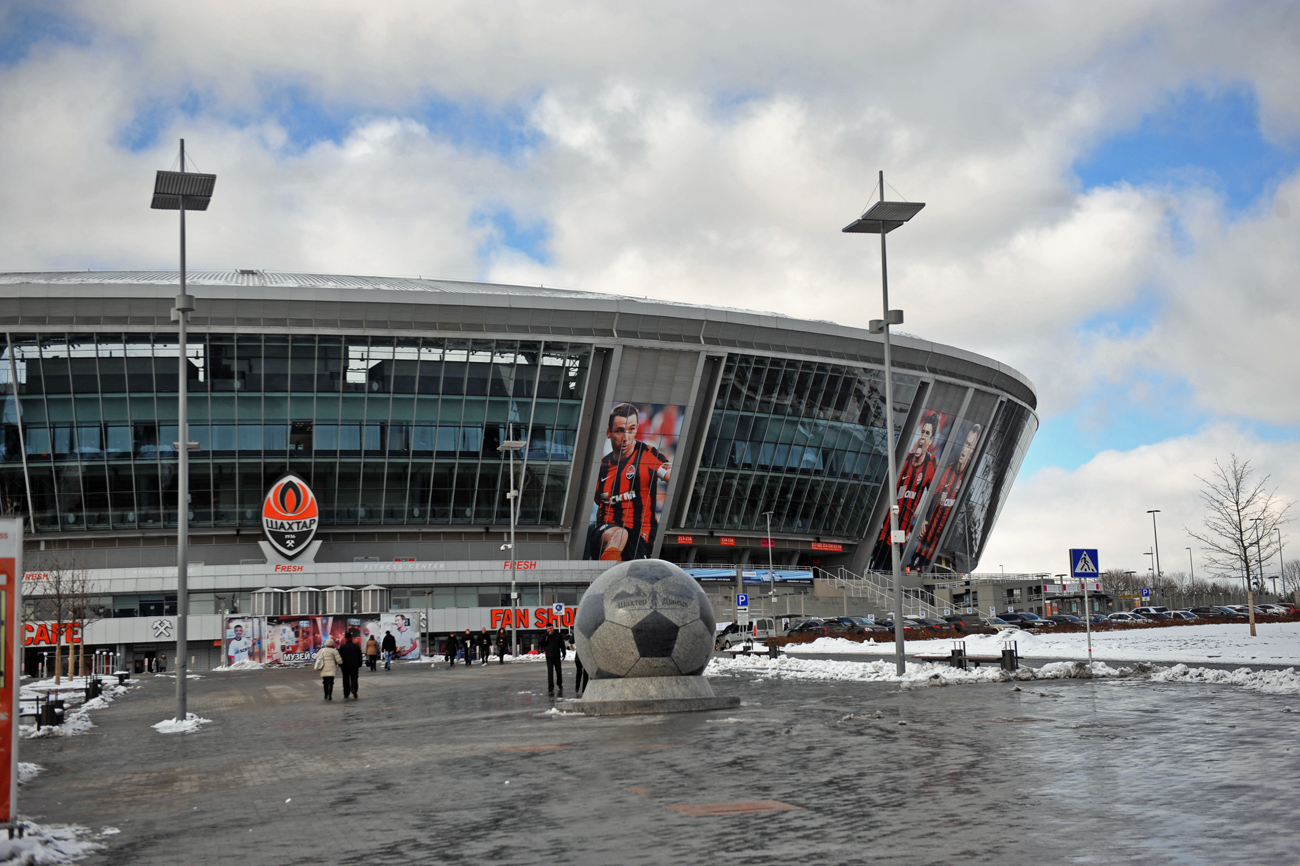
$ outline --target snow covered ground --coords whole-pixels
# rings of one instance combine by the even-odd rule
[[[187,713],[184,721],[173,718],[156,723],[152,727],[161,734],[190,733],[198,731],[202,725],[211,723],[210,719],[203,718],[193,713]]]
[[[44,726],[37,730],[33,719],[31,724],[20,723],[20,737],[24,739],[38,739],[82,735],[94,727],[89,712],[106,708],[117,699],[127,694],[134,686],[111,683],[106,679],[102,679],[102,695],[90,701],[83,702],[86,679],[80,677],[63,679],[56,685],[53,679],[21,681],[20,700],[24,713],[34,712],[38,696],[52,696],[66,701],[63,724],[56,726]]]
[[[1258,636],[1251,638],[1247,625],[1207,624],[1148,629],[1094,631],[1092,637],[1094,661],[1109,661],[1202,664],[1206,663],[1300,665],[1300,623],[1258,623]],[[1014,631],[991,635],[976,635],[964,639],[967,655],[998,655],[1005,640],[1014,640],[1023,659],[1087,659],[1085,633],[1042,634]],[[857,642],[839,638],[821,638],[808,644],[789,645],[783,648],[789,655],[826,654],[893,655],[893,642]],[[905,650],[907,654],[930,653],[948,654],[955,642],[950,639],[907,640]]]
[[[1245,668],[1232,671],[1191,667],[1181,664],[1168,668],[1155,668],[1146,663],[1116,668],[1099,661],[1090,666],[1084,662],[1052,662],[1037,668],[1024,667],[1013,673],[1003,671],[993,664],[967,670],[953,668],[945,662],[908,662],[903,676],[898,676],[893,659],[868,661],[814,659],[785,656],[774,659],[761,655],[714,657],[705,673],[710,676],[755,675],[766,678],[823,682],[843,681],[900,683],[905,688],[984,683],[1070,679],[1145,679],[1161,682],[1207,683],[1239,686],[1271,694],[1300,695],[1300,675],[1294,669],[1255,671]]]
[[[86,827],[67,825],[42,825],[27,821],[20,821],[23,831],[22,838],[9,839],[0,834],[0,863],[39,866],[70,863],[81,859],[103,846],[84,838],[91,833]]]

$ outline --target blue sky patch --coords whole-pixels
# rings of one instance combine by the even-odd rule
[[[89,34],[78,20],[49,11],[52,4],[33,2],[10,2],[0,13],[0,66],[13,66],[24,60],[35,46],[48,42],[65,43],[79,45],[90,44]]]
[[[490,265],[495,253],[504,247],[523,253],[538,264],[549,265],[553,264],[553,257],[548,245],[552,236],[551,226],[543,220],[528,222],[519,220],[513,212],[505,207],[489,211],[482,211],[475,215],[476,225],[489,227],[488,238],[480,244],[477,253],[485,268]]]
[[[1251,208],[1261,196],[1270,192],[1277,181],[1300,166],[1300,142],[1278,143],[1267,141],[1261,132],[1257,99],[1253,90],[1243,85],[1214,94],[1192,87],[1173,94],[1166,104],[1145,116],[1136,128],[1122,131],[1101,143],[1075,163],[1074,169],[1086,189],[1129,183],[1135,185],[1205,185],[1222,195],[1231,213],[1239,214]]]

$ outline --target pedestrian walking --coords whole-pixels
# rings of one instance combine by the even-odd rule
[[[491,638],[486,628],[483,627],[479,636],[479,657],[481,665],[488,665],[490,658],[490,650]]]
[[[585,670],[583,663],[577,651],[575,639],[572,632],[569,637],[569,648],[573,651],[575,664],[575,678],[574,689],[576,697],[581,698],[586,686],[589,681],[589,677]]]
[[[385,670],[390,672],[392,658],[397,650],[397,643],[396,639],[391,633],[391,631],[386,631],[382,644],[382,648]]]
[[[508,631],[504,626],[500,626],[497,632],[497,651],[499,664],[503,664],[506,651],[506,647],[508,639]]]
[[[368,668],[373,672],[377,672],[377,662],[380,652],[380,647],[373,634],[371,634],[366,643],[365,652]]]
[[[332,701],[332,695],[334,683],[343,659],[334,647],[334,642],[331,638],[326,640],[324,647],[317,652],[314,666],[321,674],[325,700]]]
[[[363,662],[362,649],[360,645],[353,641],[353,633],[349,631],[345,633],[345,642],[336,652],[342,658],[341,665],[343,680],[343,691],[346,700],[350,693],[354,700],[359,698],[359,671]]]
[[[561,665],[566,653],[564,637],[555,630],[554,626],[548,623],[546,633],[543,637],[543,648],[546,658],[548,689],[548,695],[554,696],[558,687],[560,697],[563,697],[562,669]]]
[[[467,628],[462,639],[464,654],[464,661],[466,666],[472,665],[472,659],[474,652],[475,641],[471,631]]]
[[[449,633],[445,643],[444,648],[446,659],[451,667],[454,668],[457,654],[457,639],[455,633]]]

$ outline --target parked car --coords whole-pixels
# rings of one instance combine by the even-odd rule
[[[1190,609],[1190,612],[1200,618],[1208,618],[1223,617],[1231,615],[1236,616],[1235,612],[1227,613],[1221,608],[1214,606],[1198,606]]]
[[[982,619],[981,623],[984,627],[994,629],[998,631],[1011,630],[1018,630],[1019,626],[1013,624],[999,617],[993,616]]]
[[[1229,605],[1228,608],[1243,616],[1249,616],[1249,607],[1246,605]],[[1254,605],[1254,612],[1255,616],[1265,616],[1269,615],[1261,605]]]
[[[1145,620],[1155,622],[1170,622],[1172,618],[1169,613],[1152,611],[1149,611],[1139,614],[1135,610],[1133,614]]]
[[[927,629],[942,630],[950,627],[950,623],[944,620],[936,618],[916,616],[918,617],[905,617],[905,627],[911,625],[920,628]]]
[[[1107,619],[1111,624],[1128,625],[1133,625],[1142,623],[1143,619],[1130,613],[1120,612],[1109,614]]]
[[[888,628],[872,620],[862,617],[839,617],[835,620],[846,624],[850,629],[860,633],[881,632],[890,630]]]
[[[1221,616],[1230,617],[1246,617],[1247,615],[1244,605],[1240,611],[1231,606],[1221,605],[1214,607],[1219,611]]]
[[[1095,613],[1087,617],[1092,625],[1105,625],[1110,622],[1106,614]]]
[[[805,620],[791,627],[785,631],[785,635],[789,636],[809,634],[820,636],[827,634],[827,628],[821,619],[813,619]]]
[[[1169,615],[1172,619],[1177,620],[1186,621],[1197,620],[1199,617],[1190,610],[1180,610],[1178,611],[1171,611]]]
[[[1165,614],[1170,613],[1170,608],[1166,606],[1140,606],[1132,610],[1131,613],[1144,617],[1154,613]]]
[[[1084,625],[1083,620],[1078,616],[1063,614],[1059,614],[1046,617],[1047,620],[1050,620],[1060,625]]]
[[[1296,612],[1296,607],[1294,604],[1286,602],[1277,602],[1277,606],[1281,607],[1287,611],[1287,615],[1294,615]]]
[[[1282,605],[1274,603],[1266,603],[1258,606],[1258,608],[1264,610],[1267,615],[1278,616],[1285,616],[1290,614],[1290,611]]]
[[[728,624],[718,632],[715,638],[715,649],[720,651],[750,641],[760,641],[775,634],[773,620],[769,617],[757,617],[752,620],[748,626],[742,626],[734,622]]]
[[[1013,612],[1001,615],[1004,620],[1021,628],[1027,629],[1036,628],[1056,627],[1056,623],[1050,620],[1045,620],[1032,613],[1026,612]]]

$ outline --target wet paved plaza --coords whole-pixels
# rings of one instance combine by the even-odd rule
[[[174,680],[145,678],[142,687],[92,717],[98,727],[85,736],[23,743],[22,757],[47,769],[23,790],[20,809],[30,819],[121,829],[87,864],[785,863],[1294,863],[1297,859],[1294,784],[1300,776],[1300,696],[1273,696],[1232,686],[1072,680],[901,689],[894,684],[795,682],[726,676],[712,679],[716,693],[742,695],[743,706],[731,712],[624,718],[550,716],[542,664],[445,669],[419,664],[361,677],[362,701],[324,703],[313,671],[285,670],[211,674],[191,683],[191,710],[214,721],[197,734],[163,736],[148,726],[172,715]]]

